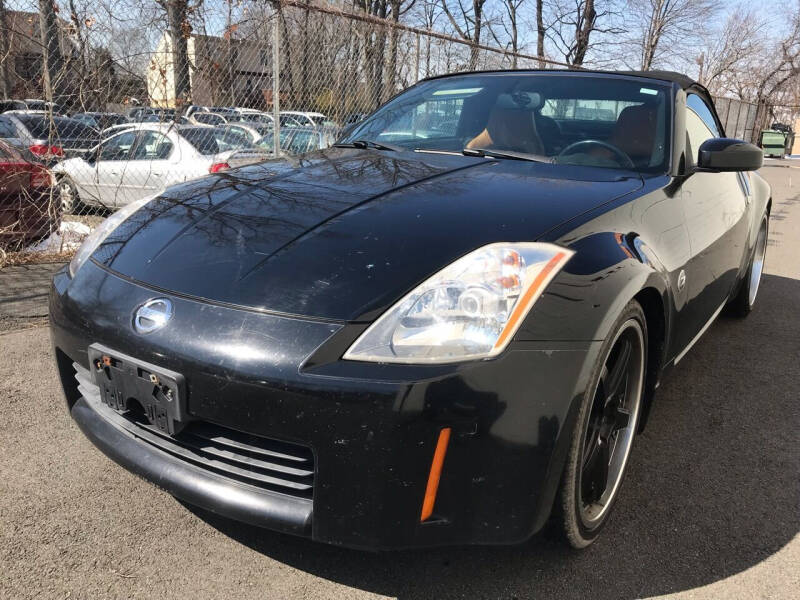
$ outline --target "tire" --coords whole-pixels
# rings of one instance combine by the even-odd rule
[[[571,546],[579,549],[590,545],[597,537],[607,522],[622,483],[641,414],[647,363],[647,329],[645,315],[639,303],[633,300],[623,310],[603,344],[588,387],[585,393],[573,433],[560,491],[560,517],[563,533]],[[620,363],[627,356],[625,364]]]
[[[736,317],[743,318],[747,317],[753,309],[763,273],[765,261],[769,224],[769,217],[765,215],[760,226],[752,256],[748,268],[737,293],[729,302],[727,306],[729,314]]]
[[[70,178],[65,176],[58,180],[58,188],[60,209],[62,215],[67,214],[73,214],[81,205],[77,189],[74,183]]]

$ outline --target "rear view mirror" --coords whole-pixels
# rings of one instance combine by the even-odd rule
[[[763,151],[755,145],[740,140],[729,138],[713,138],[705,141],[699,148],[697,167],[701,170],[720,172],[727,171],[750,171],[760,169],[763,163]]]

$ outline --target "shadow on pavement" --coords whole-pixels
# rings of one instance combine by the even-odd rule
[[[797,446],[800,408],[797,397],[800,342],[800,281],[765,275],[756,310],[744,321],[721,317],[661,386],[648,427],[635,446],[627,479],[609,525],[597,543],[583,552],[573,552],[557,541],[538,536],[520,547],[468,547],[370,554],[336,548],[244,526],[195,509],[196,513],[218,530],[257,551],[300,570],[359,589],[402,598],[548,598],[614,598],[643,597],[692,589],[733,575],[758,564],[789,542],[800,529],[800,453]]]

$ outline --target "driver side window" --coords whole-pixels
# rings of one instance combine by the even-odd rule
[[[702,98],[695,94],[690,94],[687,98],[686,123],[686,129],[689,146],[689,155],[691,158],[692,164],[696,164],[699,148],[706,140],[722,136],[711,111]]]
[[[101,145],[98,154],[97,160],[102,161],[113,161],[128,160],[136,137],[136,131],[129,131],[111,138]]]

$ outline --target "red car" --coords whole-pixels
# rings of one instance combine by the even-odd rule
[[[18,245],[38,238],[56,228],[58,216],[55,206],[51,203],[53,179],[49,170],[44,166],[36,162],[34,157],[24,150],[0,141],[0,247],[13,250],[12,245]]]

